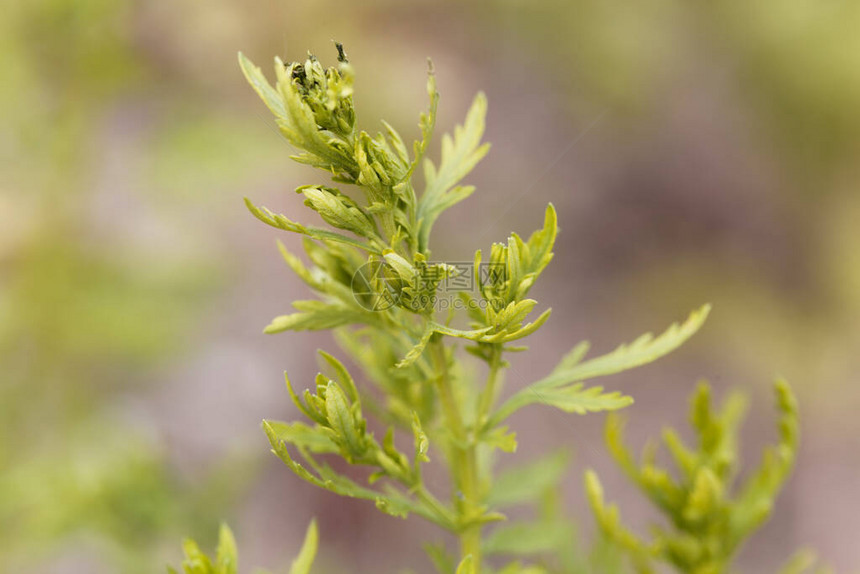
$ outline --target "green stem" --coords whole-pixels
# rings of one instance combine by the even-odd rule
[[[422,485],[420,485],[415,489],[416,497],[436,513],[440,520],[440,524],[444,524],[446,528],[454,528],[456,525],[456,520],[449,509]]]
[[[471,555],[476,574],[480,574],[482,557],[481,550],[481,523],[477,520],[480,516],[480,497],[477,470],[477,456],[475,443],[468,437],[461,413],[454,396],[451,384],[444,345],[439,338],[430,343],[438,374],[438,389],[447,424],[454,437],[451,445],[453,454],[450,471],[455,485],[454,502],[459,512],[460,523],[466,522],[459,532],[461,551],[461,558]]]
[[[490,353],[489,366],[489,371],[486,384],[484,389],[480,396],[476,421],[476,428],[482,428],[494,404],[498,390],[497,388],[501,366],[501,357],[502,353],[500,345],[493,345]]]

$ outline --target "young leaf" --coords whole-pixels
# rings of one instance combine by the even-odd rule
[[[287,121],[286,110],[282,99],[278,91],[273,88],[262,73],[259,67],[256,66],[239,51],[238,57],[240,66],[247,80],[276,118],[283,121]]]
[[[298,556],[291,565],[290,574],[309,574],[317,553],[318,543],[318,531],[316,521],[312,520],[307,530],[304,542]]]
[[[430,101],[429,110],[421,114],[419,121],[419,127],[421,131],[422,137],[421,141],[415,141],[413,147],[414,159],[408,171],[410,177],[417,167],[423,160],[430,142],[435,126],[439,96],[436,87],[436,81],[432,63],[428,61],[428,71],[427,90]]]
[[[274,213],[264,207],[259,207],[253,204],[250,199],[246,198],[245,202],[248,209],[256,218],[270,226],[283,230],[304,235],[313,239],[326,240],[347,244],[361,249],[370,253],[381,254],[381,250],[373,245],[324,229],[303,225],[290,220],[286,216]]]
[[[216,558],[218,566],[218,574],[237,574],[238,570],[238,561],[236,543],[233,535],[227,524],[222,524],[219,533],[219,541],[216,553]]]
[[[340,301],[327,302],[316,300],[307,300],[305,301],[294,301],[293,306],[299,312],[288,315],[282,315],[274,318],[264,330],[265,334],[274,334],[289,330],[295,331],[312,330],[326,330],[346,325],[359,324],[376,324],[380,319],[379,315],[355,305],[347,305]]]
[[[339,448],[331,439],[329,435],[317,429],[312,428],[300,422],[288,423],[269,420],[263,421],[270,426],[278,439],[289,444],[299,447],[305,448],[313,452],[335,454],[339,452]]]
[[[707,319],[711,306],[707,304],[690,314],[683,324],[674,323],[663,333],[655,338],[651,333],[643,335],[630,344],[622,345],[612,352],[608,354],[576,364],[570,364],[570,359],[566,358],[549,376],[533,385],[540,389],[557,387],[572,382],[578,382],[617,373],[650,363],[666,355],[679,347],[697,332]]]
[[[469,196],[474,190],[472,186],[460,187],[453,187],[464,178],[489,151],[489,144],[479,144],[484,132],[487,103],[486,98],[483,94],[478,94],[472,104],[463,126],[456,126],[453,138],[446,134],[442,140],[442,160],[437,170],[430,160],[424,159],[425,190],[418,202],[417,211],[417,219],[419,223],[418,242],[420,253],[426,252],[433,223],[444,210]]]
[[[520,390],[504,403],[488,421],[488,426],[498,424],[519,409],[530,404],[539,403],[549,404],[570,412],[584,413],[594,410],[615,410],[631,404],[632,399],[615,393],[602,394],[601,388],[584,389],[580,383],[593,378],[609,375],[649,363],[671,352],[692,336],[703,325],[711,306],[706,305],[692,313],[683,324],[673,324],[662,334],[655,338],[650,333],[642,336],[629,345],[622,345],[613,352],[584,362],[580,362],[587,350],[587,345],[582,343],[566,356],[550,375]],[[571,383],[577,383],[563,389],[558,388]]]
[[[422,428],[421,423],[416,412],[412,412],[412,427],[414,439],[414,465],[417,469],[420,463],[431,462],[427,454],[429,450],[429,440],[426,434]]]

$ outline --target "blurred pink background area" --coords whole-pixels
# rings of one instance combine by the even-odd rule
[[[417,1],[39,0],[4,3],[0,20],[0,474],[0,572],[54,574],[150,573],[179,562],[183,535],[211,548],[222,519],[236,532],[243,566],[284,570],[299,546],[310,517],[318,517],[322,539],[320,572],[432,572],[420,544],[428,538],[451,542],[416,517],[407,523],[378,513],[371,503],[338,498],[302,482],[269,452],[259,421],[296,416],[283,384],[283,370],[303,389],[316,373],[315,348],[337,349],[329,333],[262,335],[263,326],[309,292],[279,259],[275,239],[297,251],[299,239],[257,223],[242,204],[244,196],[305,223],[312,218],[292,189],[305,183],[326,183],[325,175],[290,161],[291,150],[236,65],[240,49],[271,77],[272,58],[303,59],[309,49],[328,65],[336,60],[332,38],[342,42],[357,73],[356,100],[360,128],[376,131],[383,117],[411,141],[426,103],[426,58],[434,62],[441,96],[437,135],[454,128],[478,90],[487,93],[490,153],[467,180],[478,192],[441,218],[434,230],[434,257],[463,262],[515,231],[525,236],[540,225],[547,202],[557,206],[561,230],[554,260],[531,295],[554,313],[543,331],[529,339],[531,353],[513,357],[504,393],[531,383],[583,338],[598,352],[666,326],[707,301],[715,306],[707,324],[693,340],[665,359],[604,383],[637,399],[627,413],[635,447],[667,425],[686,429],[686,401],[699,378],[709,379],[721,398],[730,387],[746,390],[754,403],[743,433],[745,459],[752,465],[775,436],[771,382],[778,374],[793,383],[803,411],[800,461],[769,522],[743,550],[739,564],[745,572],[775,572],[798,547],[811,547],[834,570],[848,573],[860,562],[860,384],[860,195],[856,192],[860,160],[860,3],[789,0],[686,2],[664,0]],[[563,500],[587,540],[595,528],[581,489],[583,469],[594,466],[629,521],[643,534],[654,515],[605,454],[601,415],[581,417],[534,406],[514,416],[520,450],[501,459],[502,467],[561,446],[574,453]],[[438,136],[429,153],[438,158]]]

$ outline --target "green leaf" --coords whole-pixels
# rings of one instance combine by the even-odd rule
[[[568,524],[560,521],[549,521],[545,522],[520,522],[501,525],[495,528],[486,539],[483,546],[485,551],[488,555],[532,555],[552,552],[572,539],[574,533]]]
[[[353,200],[336,189],[318,185],[300,186],[296,191],[301,193],[306,197],[305,204],[318,213],[322,219],[334,227],[348,231],[360,236],[373,240],[377,239],[375,224],[371,217]]]
[[[789,387],[782,381],[777,381],[776,391],[779,414],[780,442],[766,450],[759,468],[751,474],[737,495],[731,491],[734,479],[739,470],[738,428],[746,408],[746,400],[735,393],[729,395],[719,410],[712,405],[710,389],[706,383],[699,384],[690,403],[690,422],[698,438],[697,449],[692,449],[683,444],[675,431],[664,430],[664,439],[681,472],[677,478],[668,471],[657,466],[656,443],[649,443],[639,464],[624,444],[622,419],[613,415],[607,418],[606,439],[610,452],[624,471],[665,516],[668,527],[654,527],[653,543],[642,542],[620,525],[617,508],[603,505],[599,482],[592,472],[587,478],[587,488],[594,512],[602,531],[628,550],[638,568],[649,568],[645,556],[650,555],[685,572],[722,572],[730,567],[733,557],[747,537],[769,517],[775,499],[794,463],[798,441],[797,406]]]
[[[698,331],[705,321],[711,309],[711,305],[707,304],[690,314],[683,324],[674,323],[663,333],[655,338],[650,332],[641,336],[631,343],[620,346],[611,353],[576,364],[571,364],[571,360],[568,356],[549,376],[535,384],[536,387],[545,388],[557,387],[568,383],[589,380],[593,378],[614,374],[653,362],[678,348]]]
[[[491,329],[491,327],[473,330],[462,330],[456,329],[434,322],[430,322],[429,326],[434,332],[453,337],[474,340],[478,340]]]
[[[274,213],[264,207],[259,207],[253,204],[250,199],[245,198],[245,203],[250,212],[259,220],[275,228],[304,235],[313,239],[322,240],[327,240],[350,245],[361,249],[368,252],[381,255],[381,251],[367,243],[324,229],[309,226],[305,226],[290,220],[283,215]]]
[[[333,356],[322,350],[317,350],[321,358],[334,370],[335,378],[345,389],[351,401],[355,402],[359,401],[359,394],[352,377],[343,364]]]
[[[318,531],[316,521],[312,520],[307,530],[304,542],[297,558],[292,562],[290,574],[309,574],[318,550]]]
[[[436,87],[435,75],[433,69],[432,62],[428,61],[428,70],[427,91],[430,101],[429,109],[426,113],[422,113],[419,120],[419,126],[422,136],[422,140],[414,142],[413,151],[414,159],[407,173],[407,177],[411,176],[417,167],[423,160],[432,137],[435,126],[439,96]]]
[[[263,331],[267,334],[274,334],[289,330],[295,331],[312,330],[326,330],[346,325],[359,324],[373,324],[379,321],[379,315],[358,306],[350,306],[338,301],[327,302],[316,300],[307,300],[303,301],[295,301],[293,305],[299,313],[275,317]]]
[[[469,331],[454,329],[432,321],[429,321],[426,326],[421,338],[410,350],[403,359],[395,365],[398,368],[404,368],[412,365],[421,355],[434,334],[438,333],[449,336],[472,340],[480,340],[492,327]]]
[[[259,67],[256,66],[239,51],[238,56],[240,66],[247,80],[273,114],[279,119],[285,121],[287,120],[286,109],[283,101],[278,91],[273,88],[262,73]]]
[[[515,432],[508,432],[508,426],[497,426],[481,434],[481,440],[486,444],[492,448],[497,448],[503,452],[512,453],[516,451],[518,445]]]
[[[325,398],[325,404],[328,423],[340,439],[342,439],[350,452],[357,456],[362,455],[366,448],[362,435],[357,426],[345,395],[337,383],[330,381],[326,387]]]
[[[449,519],[433,509],[413,501],[393,489],[382,492],[361,486],[347,477],[336,472],[328,466],[317,461],[306,450],[298,449],[315,473],[311,472],[301,464],[295,461],[283,441],[279,439],[277,433],[270,423],[264,420],[263,427],[274,453],[299,477],[319,487],[342,496],[374,501],[378,509],[391,515],[404,518],[411,512],[451,529],[454,528]]]
[[[420,358],[424,350],[436,331],[430,323],[419,340],[402,359],[394,366],[399,369],[405,368],[411,366],[414,362]]]
[[[305,96],[291,78],[293,70],[303,64],[296,63],[286,67],[279,58],[275,58],[275,69],[277,80],[277,89],[284,103],[286,113],[284,117],[276,120],[281,133],[296,147],[308,153],[292,158],[302,163],[307,163],[334,173],[345,171],[351,174],[355,172],[355,163],[348,145],[334,136],[331,131],[321,129],[322,118],[318,115],[321,111],[319,104],[315,110],[309,105],[315,103],[312,97],[308,97],[306,102]],[[321,67],[317,61],[309,59],[303,67],[307,70],[309,66],[319,72]]]
[[[558,486],[570,462],[570,457],[566,450],[560,450],[532,461],[516,465],[499,475],[494,482],[488,496],[487,504],[496,508],[503,508],[534,501],[538,499],[550,488]]]
[[[455,574],[475,574],[475,566],[471,555],[467,555],[460,563],[457,568]]]
[[[758,468],[751,475],[743,487],[735,503],[731,519],[733,535],[732,540],[733,544],[738,544],[768,519],[772,510],[773,502],[793,469],[799,442],[799,425],[797,401],[787,383],[779,379],[774,385],[779,415],[778,426],[780,433],[780,438],[777,444],[765,450]]]
[[[521,274],[527,277],[534,277],[540,274],[553,258],[552,250],[558,233],[558,224],[557,213],[552,202],[546,206],[543,228],[532,233],[526,244],[521,257]],[[525,292],[516,294],[518,298],[525,297]]]
[[[618,508],[613,503],[607,506],[604,502],[604,495],[602,486],[594,470],[588,469],[585,474],[585,486],[586,494],[601,531],[605,536],[629,552],[640,574],[653,574],[654,572],[650,564],[652,550],[634,534],[623,526]]]
[[[429,450],[429,440],[423,429],[417,413],[413,411],[412,416],[412,428],[414,439],[414,465],[417,469],[419,463],[431,462],[427,454]]]
[[[583,383],[577,383],[566,387],[545,389],[534,386],[529,387],[515,395],[500,407],[487,422],[486,426],[490,428],[498,424],[520,408],[532,404],[542,404],[555,407],[568,413],[581,414],[617,410],[633,404],[633,398],[617,392],[604,392],[601,386],[585,387]]]
[[[549,375],[517,392],[494,413],[487,424],[492,425],[498,424],[519,409],[530,404],[541,403],[552,405],[569,412],[581,413],[622,408],[630,404],[633,399],[614,393],[603,394],[601,387],[583,388],[580,382],[594,378],[613,374],[652,362],[674,350],[691,337],[703,324],[710,310],[710,305],[706,305],[692,313],[683,324],[673,324],[662,334],[655,338],[652,334],[646,334],[627,345],[622,345],[609,354],[581,362],[588,348],[586,343],[581,343],[565,356],[553,372]],[[562,389],[558,388],[571,383],[577,383]]]
[[[280,131],[291,144],[306,152],[292,158],[297,161],[325,169],[334,173],[343,172],[353,174],[356,167],[348,144],[330,130],[320,128],[324,124],[336,131],[352,133],[352,126],[342,116],[332,124],[333,113],[340,114],[343,110],[328,110],[328,97],[333,96],[338,103],[346,103],[350,109],[352,77],[347,66],[327,75],[316,60],[308,60],[304,65],[297,63],[286,66],[277,56],[274,61],[277,84],[273,88],[258,68],[240,53],[239,64],[248,81],[274,115]],[[292,72],[299,67],[306,73],[308,69],[317,75],[317,79],[330,84],[326,89],[320,90],[315,80],[316,93],[312,95],[301,92],[302,88],[292,81]],[[319,97],[327,100],[322,106]],[[345,113],[349,115],[353,112],[349,110]]]
[[[424,159],[425,190],[419,199],[417,208],[419,251],[423,253],[427,251],[430,232],[435,221],[444,210],[469,196],[474,190],[472,186],[454,187],[457,183],[465,177],[489,151],[489,144],[480,144],[484,132],[487,103],[485,96],[480,92],[474,100],[463,125],[455,127],[453,138],[446,134],[442,139],[442,160],[437,170],[430,160]]]
[[[221,524],[219,531],[219,538],[214,561],[201,551],[199,547],[193,540],[187,539],[183,542],[183,549],[185,556],[182,566],[185,574],[238,574],[238,553],[234,537],[230,529],[226,524]],[[168,567],[168,574],[178,574],[175,569]]]
[[[618,392],[612,392],[604,393],[602,387],[585,387],[581,382],[570,386],[557,389],[535,391],[534,396],[536,402],[556,407],[566,412],[581,414],[592,412],[611,411],[623,408],[633,403],[633,399]]]
[[[218,574],[237,574],[238,570],[238,561],[236,543],[233,535],[227,524],[222,524],[220,528],[219,537],[219,541],[216,554],[216,558],[218,566]]]
[[[308,426],[300,422],[289,423],[269,420],[263,421],[270,426],[278,439],[298,447],[306,448],[313,452],[334,454],[339,452],[339,448],[331,439],[329,435],[317,429]]]

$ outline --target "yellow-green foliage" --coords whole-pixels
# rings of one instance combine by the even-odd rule
[[[611,541],[601,541],[590,551],[579,551],[573,524],[558,511],[558,489],[568,458],[558,452],[497,476],[493,465],[500,452],[513,453],[518,443],[507,421],[518,409],[541,403],[576,415],[618,410],[632,404],[633,398],[585,383],[649,363],[677,349],[703,325],[711,306],[703,306],[656,337],[649,333],[602,356],[588,357],[588,342],[578,344],[555,366],[497,406],[508,353],[526,351],[520,342],[540,329],[550,317],[549,308],[533,317],[539,302],[527,296],[552,259],[559,224],[553,206],[546,206],[543,227],[525,239],[514,233],[505,242],[492,245],[486,261],[479,250],[472,256],[473,290],[459,293],[444,315],[438,307],[444,280],[464,277],[461,267],[431,260],[431,229],[444,211],[467,198],[475,189],[461,182],[490,149],[482,140],[487,103],[481,93],[475,98],[463,124],[442,138],[439,164],[428,158],[439,98],[431,66],[428,82],[429,110],[420,116],[421,139],[408,148],[392,125],[375,135],[357,130],[353,94],[354,70],[338,44],[338,66],[325,69],[315,57],[287,64],[275,57],[275,86],[242,54],[238,57],[245,76],[271,112],[283,136],[301,152],[292,159],[322,169],[331,181],[298,187],[307,205],[328,227],[304,224],[245,200],[252,215],[274,228],[301,235],[309,264],[280,245],[285,262],[317,296],[294,303],[295,312],[274,318],[265,333],[334,329],[339,343],[379,392],[370,394],[333,355],[320,351],[321,371],[305,390],[287,377],[287,391],[305,420],[294,422],[263,421],[272,450],[299,478],[339,495],[372,501],[380,511],[400,518],[416,514],[459,537],[458,556],[437,545],[427,547],[431,560],[441,574],[550,574],[617,573],[623,571]],[[690,452],[673,433],[666,438],[683,468],[684,480],[677,484],[649,458],[641,470],[621,446],[617,420],[613,418],[611,447],[627,471],[670,515],[678,530],[659,534],[656,544],[641,542],[618,524],[616,510],[604,508],[597,478],[589,474],[590,493],[601,522],[614,541],[629,549],[641,570],[657,556],[698,574],[719,573],[744,537],[768,515],[772,499],[790,469],[796,448],[796,407],[787,386],[779,384],[782,442],[766,456],[761,468],[731,504],[727,492],[736,468],[735,439],[742,403],[733,399],[719,416],[711,411],[704,386],[695,401],[694,424],[701,435],[701,449]],[[425,465],[444,463],[451,479],[448,491],[424,482]],[[536,519],[508,521],[503,511],[522,505],[533,507]],[[334,455],[366,472],[341,474],[324,461]],[[486,380],[476,380],[466,362],[471,359],[486,364]],[[381,441],[371,431],[365,414],[374,413],[385,430]],[[405,451],[393,440],[397,432],[411,434],[413,447]],[[525,561],[490,563],[488,556],[514,556]],[[482,274],[484,264],[503,273]]]
[[[622,525],[617,506],[604,504],[603,490],[595,472],[586,472],[587,493],[601,530],[629,552],[639,572],[654,572],[653,561],[672,564],[680,572],[692,574],[718,574],[729,571],[732,559],[741,545],[770,515],[777,495],[793,467],[798,446],[798,416],[796,400],[787,383],[779,380],[775,385],[778,413],[779,442],[765,451],[759,466],[741,485],[734,485],[739,469],[738,433],[746,408],[746,401],[741,394],[731,394],[719,411],[711,406],[710,387],[704,383],[700,384],[691,401],[690,422],[698,437],[695,448],[687,447],[674,429],[665,429],[663,439],[676,467],[675,475],[656,463],[657,450],[653,442],[647,447],[639,463],[623,444],[623,422],[619,416],[610,416],[607,421],[606,438],[610,452],[623,470],[666,518],[666,525],[655,525],[653,540],[644,541]]]
[[[201,551],[197,543],[189,539],[185,540],[183,546],[185,557],[182,564],[184,574],[238,574],[238,553],[235,540],[231,530],[228,526],[222,525],[219,534],[219,539],[214,559],[210,557]],[[312,521],[308,528],[303,544],[298,555],[293,562],[289,574],[309,574],[317,553],[318,543],[318,533],[316,522]],[[179,574],[174,568],[168,567],[168,574]],[[258,574],[267,574],[263,571],[257,570]]]

